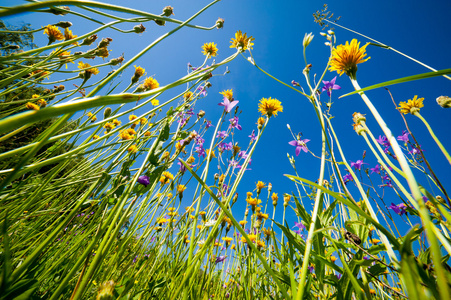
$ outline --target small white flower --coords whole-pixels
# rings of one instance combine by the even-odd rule
[[[207,227],[211,227],[215,225],[216,221],[214,220],[210,220],[206,222],[205,225]]]

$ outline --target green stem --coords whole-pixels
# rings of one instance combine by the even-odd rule
[[[419,112],[415,112],[414,115],[420,119],[424,123],[428,130],[430,134],[436,143],[439,147],[442,152],[445,156],[450,164],[451,164],[451,157],[439,140],[434,133],[432,129],[428,123]]]

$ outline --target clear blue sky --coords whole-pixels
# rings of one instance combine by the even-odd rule
[[[215,42],[219,49],[217,62],[235,52],[229,48],[231,38],[238,29],[255,37],[253,55],[258,65],[287,84],[295,80],[305,87],[302,72],[305,65],[302,56],[302,39],[305,33],[312,32],[315,36],[307,52],[308,62],[313,65],[311,74],[321,74],[327,62],[328,48],[324,45],[325,39],[318,34],[322,30],[313,20],[312,14],[323,7],[323,1],[253,1],[223,0],[205,12],[193,22],[205,26],[212,26],[218,17],[225,19],[224,29],[205,31],[184,28],[145,55],[138,63],[146,69],[148,75],[154,75],[162,86],[186,74],[187,62],[197,66],[202,63],[201,45],[206,42]],[[242,111],[240,122],[244,130],[238,138],[245,145],[258,117],[257,104],[262,97],[271,97],[281,100],[285,110],[270,122],[252,158],[252,170],[247,172],[241,184],[239,201],[244,202],[245,192],[254,189],[257,180],[273,183],[273,191],[281,195],[295,190],[294,185],[282,174],[294,174],[285,155],[294,155],[294,147],[287,144],[292,138],[286,126],[288,122],[295,133],[302,132],[304,138],[310,139],[309,148],[316,154],[320,153],[320,128],[312,107],[305,98],[264,75],[240,56],[228,66],[230,74],[215,77],[210,80],[213,86],[208,90],[208,97],[198,102],[196,109],[206,110],[208,120],[217,120],[223,109],[217,105],[221,100],[219,92],[225,89],[232,89]],[[378,40],[437,69],[449,68],[451,64],[450,50],[451,44],[448,30],[451,1],[353,1],[329,1],[329,9],[337,16],[341,16],[340,24]],[[406,101],[415,95],[426,98],[421,112],[447,149],[451,149],[449,110],[443,109],[436,104],[435,99],[442,95],[450,95],[451,81],[439,77],[390,87],[396,102]],[[348,159],[354,161],[361,159],[363,150],[368,150],[366,161],[372,168],[376,163],[363,139],[352,130],[352,114],[357,111],[365,114],[369,112],[357,95],[338,100],[339,95],[353,91],[349,80],[344,74],[335,82],[343,88],[333,92],[333,122]],[[358,81],[362,87],[401,77],[427,72],[425,68],[393,52],[381,48],[368,46],[367,52],[371,59],[358,67]],[[99,37],[113,37],[110,57],[116,57],[124,53],[127,60],[173,25],[169,24],[162,28],[150,22],[144,25],[148,28],[143,34],[120,35],[112,31],[101,33]],[[451,186],[451,169],[427,132],[423,124],[415,117],[408,115],[407,119],[437,175],[447,187]],[[175,18],[184,20],[209,2],[204,0],[194,1],[104,1],[158,14],[166,4],[174,7]],[[402,120],[384,88],[367,93],[395,135],[400,135],[405,128]],[[302,177],[315,181],[319,173],[319,160],[302,152],[296,159],[297,167]],[[26,14],[5,20],[12,25],[24,20],[36,28],[67,19],[60,16],[33,14]],[[84,33],[95,25],[78,18],[70,17],[74,34]],[[364,44],[367,40],[335,27],[338,45],[355,37]],[[382,134],[376,122],[368,114],[367,123],[375,135]],[[0,0],[0,5],[7,6],[26,3],[22,1]],[[386,202],[399,202],[394,193],[386,191]],[[133,69],[121,76],[124,84],[128,84]],[[42,33],[38,33],[36,43],[41,45],[46,42]],[[338,74],[329,72],[324,79],[328,81]],[[289,218],[294,223],[294,213],[290,213]],[[419,180],[425,184],[424,178],[420,176]]]

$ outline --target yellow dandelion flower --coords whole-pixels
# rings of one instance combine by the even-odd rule
[[[249,37],[247,37],[246,33],[242,34],[241,30],[240,30],[235,33],[235,40],[233,37],[231,40],[232,46],[231,44],[230,48],[235,48],[240,49],[241,47],[241,51],[245,51],[249,48],[250,50],[254,44],[251,42],[255,39],[251,36]]]
[[[159,100],[157,99],[153,99],[152,101],[151,99],[151,104],[154,106],[158,106],[159,104]]]
[[[105,128],[107,132],[108,132],[115,128],[115,125],[111,123],[107,122],[108,123],[105,123],[103,127]]]
[[[257,217],[259,220],[266,219],[264,220],[268,219],[269,215],[267,214],[263,214],[265,213],[258,212],[257,215]]]
[[[225,243],[226,242],[227,245],[231,244],[230,243],[233,239],[234,238],[228,237],[222,237],[222,239]]]
[[[129,140],[133,138],[133,136],[128,133],[127,130],[123,130],[119,133],[119,137],[123,140]]]
[[[225,90],[221,92],[218,92],[230,101],[233,99],[233,90],[231,89],[227,90]]]
[[[274,201],[278,201],[278,197],[277,193],[274,193],[274,191],[271,197],[272,200]]]
[[[372,239],[370,240],[372,244],[376,244],[380,243],[380,240],[378,239]]]
[[[81,69],[87,69],[83,71],[87,72],[85,73],[90,75],[87,76],[93,75],[97,75],[99,73],[99,69],[94,67],[91,67],[91,65],[87,63],[84,63],[80,61],[78,65],[78,68]]]
[[[26,108],[32,110],[36,110],[36,111],[40,109],[41,108],[37,105],[33,103],[29,102],[27,103],[26,104]]]
[[[260,193],[262,189],[266,187],[264,182],[260,181],[259,180],[256,184],[257,194],[259,194]]]
[[[32,97],[32,99],[36,99],[40,97],[39,95],[35,94],[33,94]]]
[[[406,114],[410,113],[411,114],[415,114],[415,113],[420,111],[420,108],[424,107],[423,102],[424,98],[417,98],[417,95],[416,95],[412,98],[414,99],[410,99],[406,102],[400,102],[399,105],[398,109],[401,113]]]
[[[165,196],[169,199],[173,197],[173,194],[171,193],[169,193]],[[168,214],[169,214],[169,213],[168,212]]]
[[[191,156],[187,159],[187,163],[190,164],[192,164],[195,160],[196,159],[192,156]]]
[[[210,43],[206,43],[202,46],[203,54],[207,56],[208,57],[213,57],[217,55],[218,48],[215,46],[217,45],[212,42]]]
[[[146,131],[144,134],[145,137],[148,137],[152,134],[148,131]]]
[[[251,242],[255,242],[257,238],[257,236],[253,234],[249,234],[248,237],[250,241],[251,239]],[[242,242],[247,243],[247,241],[244,237],[243,235],[241,238],[241,240]]]
[[[64,35],[65,42],[66,41],[71,40],[77,38],[78,36],[73,34],[72,31],[67,28],[65,28]],[[73,42],[75,43],[71,43],[74,45],[78,45],[78,42]]]
[[[47,104],[47,102],[43,99],[39,99],[37,102],[38,105],[42,108],[44,108]]]
[[[257,243],[257,248],[265,248],[266,246],[264,241],[260,240],[258,240]]]
[[[278,111],[279,112],[283,112],[283,108],[280,101],[276,99],[272,99],[271,97],[269,98],[262,98],[258,107],[258,111],[264,115],[268,115],[266,116],[271,117],[272,115],[277,116]]]
[[[142,119],[141,117],[139,121],[141,125],[144,125],[148,122],[146,118],[143,117]]]
[[[121,121],[117,120],[119,119],[115,119],[111,122],[116,126],[117,126],[121,125]]]
[[[44,30],[44,34],[47,34],[50,42],[52,43],[53,42],[57,40],[63,40],[64,38],[63,34],[60,31],[56,26],[52,25],[48,25]]]
[[[178,212],[168,212],[167,215],[171,217],[175,217],[178,216]],[[170,195],[171,197],[167,197],[169,198],[172,198],[172,196],[172,194],[168,194],[168,196]]]
[[[187,91],[189,92],[184,93],[183,97],[185,101],[187,101],[192,97],[193,93],[191,91]]]
[[[139,150],[138,149],[136,145],[132,145],[126,150],[131,153],[135,153]]]
[[[260,199],[254,198],[249,198],[245,200],[252,206],[254,206],[254,207],[262,202]]]
[[[240,220],[242,221],[239,221],[239,224],[244,227],[247,223],[248,222],[244,220]]]
[[[357,71],[357,65],[366,61],[371,58],[369,57],[365,58],[366,54],[366,48],[369,43],[366,44],[360,48],[360,43],[355,39],[353,39],[350,44],[347,41],[345,45],[338,45],[332,52],[332,56],[329,69],[331,71],[336,71],[340,76],[344,73],[354,79]]]
[[[330,259],[333,263],[334,262],[337,260],[337,257],[336,257],[332,255],[331,257],[330,255]]]
[[[231,244],[231,249],[234,250],[236,249],[236,245],[234,243],[232,246]]]
[[[157,80],[151,77],[149,77],[144,80],[143,86],[146,91],[149,90],[151,90],[159,87],[159,84]]]
[[[145,69],[139,66],[133,66],[135,67],[135,71],[134,76],[139,78],[140,77],[144,75],[145,73]]]
[[[98,135],[95,135],[91,138],[94,140],[100,139],[99,138],[99,136]]]
[[[179,193],[183,193],[184,190],[186,190],[186,186],[184,185],[178,185],[177,188],[177,192]]]

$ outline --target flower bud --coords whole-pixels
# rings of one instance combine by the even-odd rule
[[[104,113],[104,117],[105,119],[109,117],[110,116],[112,111],[110,107],[106,107],[108,108],[105,108]]]
[[[355,124],[360,124],[362,122],[366,122],[366,118],[365,115],[357,112],[356,112],[351,116],[353,116],[353,120]]]
[[[54,25],[65,29],[66,28],[68,28],[72,26],[73,24],[71,22],[67,21],[61,21],[57,23]]]
[[[111,59],[109,63],[114,66],[123,62],[124,61],[124,57],[122,56],[120,56],[120,57],[112,59]]]
[[[314,36],[312,33],[307,34],[306,32],[303,40],[303,47],[306,48],[311,42]]]
[[[320,32],[321,37],[322,36],[326,36],[327,34],[323,32]]]
[[[85,45],[89,46],[90,45],[97,39],[97,35],[95,34],[94,34],[90,36],[86,38],[85,38],[81,44],[81,45]]]
[[[146,28],[141,24],[134,26],[133,29],[134,32],[139,34],[140,33],[144,32]]]
[[[224,19],[220,18],[218,18],[218,20],[216,22],[216,28],[218,29],[223,28],[224,23]]]
[[[154,20],[156,24],[160,26],[164,26],[165,25],[165,21],[163,20]]]
[[[111,38],[103,38],[99,43],[97,48],[99,49],[102,48],[107,47],[113,39]]]
[[[291,199],[291,195],[285,194],[284,197],[284,201],[283,206],[286,207],[288,206]]]
[[[168,17],[175,14],[173,12],[173,7],[169,6],[167,6],[163,8],[163,13],[162,15],[166,17]]]
[[[451,98],[447,96],[441,96],[436,99],[436,100],[439,105],[443,108],[450,108],[451,106]]]
[[[205,116],[205,111],[202,110],[201,109],[197,115],[198,118],[201,118]]]
[[[55,15],[65,15],[69,12],[65,11],[66,10],[70,11],[70,8],[66,6],[62,6],[58,7],[53,7],[49,9],[49,12]]]
[[[114,286],[115,284],[113,280],[111,280],[109,281],[104,282],[100,285],[99,290],[96,299],[97,300],[110,300],[114,299]]]

